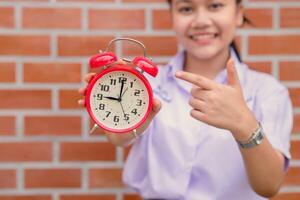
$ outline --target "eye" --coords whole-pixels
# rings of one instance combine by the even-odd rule
[[[220,3],[213,3],[209,5],[209,9],[213,11],[215,11],[220,10],[223,6],[224,8],[224,4]]]
[[[188,14],[192,12],[193,10],[194,9],[190,6],[182,6],[178,8],[178,12],[184,14]]]

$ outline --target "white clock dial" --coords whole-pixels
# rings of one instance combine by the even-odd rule
[[[149,95],[146,87],[142,80],[136,76],[129,72],[125,71],[113,71],[104,75],[96,81],[90,95],[90,103],[93,114],[98,121],[106,127],[112,129],[126,129],[130,128],[134,126],[141,121],[147,112],[149,104]]]

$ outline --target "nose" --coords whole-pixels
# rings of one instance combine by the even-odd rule
[[[193,29],[194,28],[205,28],[210,25],[212,21],[210,16],[208,12],[205,11],[205,9],[199,9],[195,14],[194,18],[191,25]]]

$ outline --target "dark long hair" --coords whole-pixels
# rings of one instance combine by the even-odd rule
[[[231,48],[233,49],[237,56],[240,62],[242,62],[241,56],[240,55],[236,44],[235,41],[232,41],[230,45]],[[243,18],[243,22],[244,24],[248,24],[252,25],[251,21],[245,16]],[[241,0],[236,0],[236,3],[239,4],[243,1]],[[171,5],[172,1],[173,0],[167,0],[168,4]]]

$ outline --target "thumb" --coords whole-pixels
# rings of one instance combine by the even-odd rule
[[[145,131],[155,116],[159,111],[161,108],[161,102],[157,99],[153,99],[152,110],[149,115],[147,119],[143,125],[139,128],[138,129],[138,134],[139,134]]]
[[[153,99],[152,109],[146,121],[147,127],[148,125],[159,111],[160,111],[161,107],[161,102],[157,99]]]
[[[236,70],[233,59],[231,58],[230,58],[227,63],[226,67],[227,73],[228,85],[236,87],[240,87],[240,84],[237,71]]]
[[[152,119],[160,110],[161,108],[161,102],[157,99],[153,99],[152,110],[149,117],[150,118]]]

